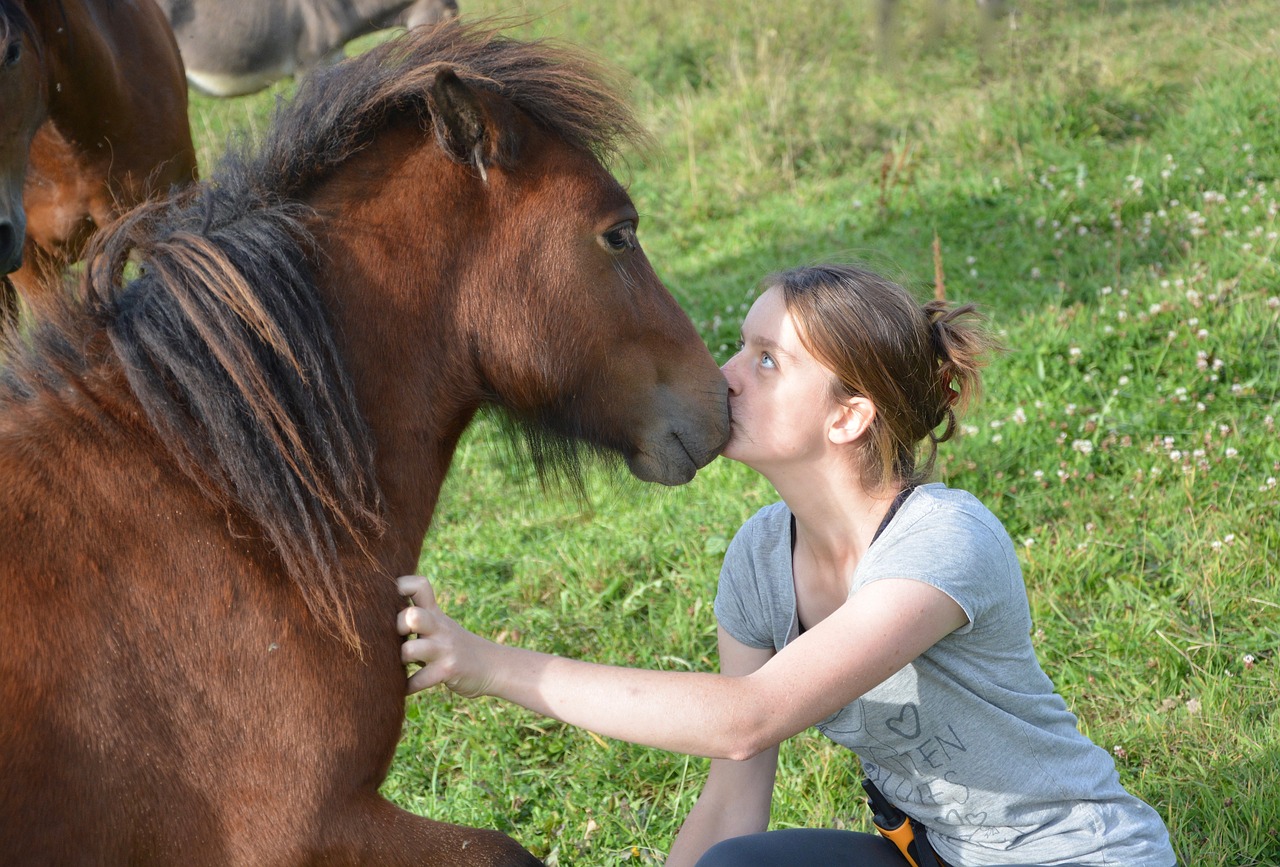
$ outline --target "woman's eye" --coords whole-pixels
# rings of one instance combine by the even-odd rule
[[[761,367],[771,368],[776,367],[776,363],[769,353],[762,353],[761,358]]]
[[[620,224],[608,230],[601,235],[601,240],[606,249],[614,253],[620,253],[635,249],[639,247],[634,225],[628,222]]]

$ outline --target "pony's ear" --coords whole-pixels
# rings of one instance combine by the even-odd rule
[[[452,69],[445,68],[437,72],[427,91],[427,99],[436,140],[444,152],[457,163],[473,165],[485,177],[487,167],[499,158],[499,127],[494,117],[494,97],[476,89],[461,80]]]

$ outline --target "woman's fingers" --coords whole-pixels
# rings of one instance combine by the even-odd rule
[[[443,679],[436,672],[433,666],[428,666],[420,669],[407,679],[406,695],[410,695],[441,683]]]
[[[400,594],[410,599],[411,606],[401,610],[397,617],[397,627],[400,635],[420,634],[432,628],[431,616],[440,610],[436,603],[433,589],[428,579],[420,576],[404,576],[396,580]]]
[[[432,615],[440,613],[438,608],[433,611],[416,606],[402,609],[397,616],[397,625],[400,635],[422,635],[431,632],[435,627]]]
[[[402,662],[406,664],[415,663],[428,664],[433,656],[429,641],[421,638],[404,641],[401,646],[401,652]]]
[[[434,592],[430,580],[422,576],[403,576],[396,580],[401,595],[410,598],[415,606],[426,608],[430,608],[436,605]]]
[[[446,629],[439,632],[404,641],[401,650],[402,661],[406,664],[421,664],[421,668],[409,677],[408,694],[442,683],[454,690],[460,685],[454,682],[460,675],[456,648],[452,642],[453,634]]]
[[[476,651],[487,644],[453,622],[437,605],[430,581],[422,576],[403,576],[397,580],[399,592],[410,599],[410,605],[397,614],[397,629],[406,639],[401,646],[402,662],[407,665],[418,664],[423,666],[409,677],[407,687],[408,695],[441,683],[465,696],[480,695],[488,679],[477,661],[480,655]]]

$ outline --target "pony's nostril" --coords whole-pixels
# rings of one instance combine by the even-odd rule
[[[17,270],[22,265],[22,235],[10,221],[2,221],[0,225],[0,274],[7,274]]]

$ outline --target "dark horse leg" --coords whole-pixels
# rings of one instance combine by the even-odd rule
[[[319,865],[377,865],[384,867],[540,867],[543,863],[501,832],[442,823],[416,816],[400,809],[376,794],[369,794],[334,815],[324,828],[324,849],[312,863]]]

